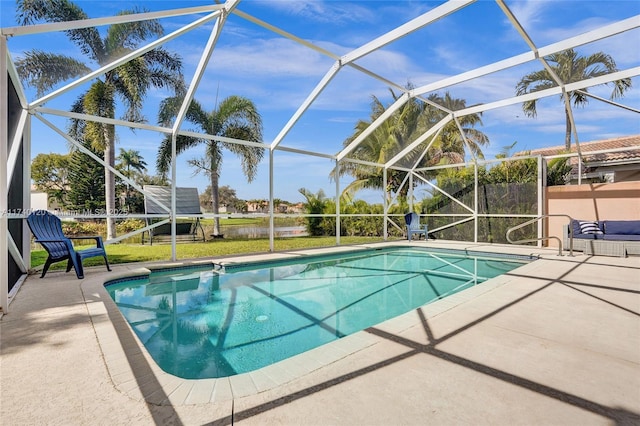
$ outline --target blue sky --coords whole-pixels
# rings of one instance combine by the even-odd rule
[[[195,97],[209,110],[216,102],[230,95],[246,96],[254,101],[263,117],[265,142],[270,144],[307,96],[334,63],[332,59],[235,15],[230,15]],[[494,1],[479,1],[358,60],[357,64],[401,86],[409,82],[419,86],[526,52],[528,47]],[[343,55],[443,3],[415,1],[293,1],[245,1],[240,3],[239,10],[338,55]],[[392,102],[386,84],[345,66],[337,75],[283,141],[282,146],[330,154],[339,152],[345,139],[350,136],[357,120],[369,118],[371,95],[377,96],[386,103]],[[506,1],[537,47],[541,47],[613,22],[640,14],[640,1],[546,1]],[[489,137],[491,144],[483,150],[486,158],[492,158],[517,140],[517,151],[563,144],[565,123],[562,105],[558,96],[540,100],[537,119],[524,117],[519,104],[485,112],[479,129]],[[276,198],[294,202],[304,200],[297,190],[303,187],[313,192],[323,189],[329,196],[335,192],[335,183],[328,178],[334,163],[326,159],[276,151],[274,177]],[[592,100],[586,108],[575,111],[579,140],[583,142],[640,133],[640,121],[637,114]],[[467,105],[514,97],[516,84],[523,75],[542,67],[535,61],[447,89],[453,97],[466,100]],[[619,70],[640,66],[640,29],[630,32],[576,48],[581,55],[603,51],[615,58]],[[268,155],[260,167],[257,178],[249,185],[242,175],[239,160],[230,152],[224,158],[220,183],[234,188],[242,199],[268,198]],[[153,11],[209,4],[202,1],[80,1],[76,2],[91,17],[111,16],[134,5]],[[78,49],[61,34],[41,34],[9,38],[8,45],[14,60],[33,48],[81,57]],[[183,60],[185,79],[190,81],[212,27],[208,24],[168,43],[165,48],[180,54]],[[117,148],[140,150],[153,175],[157,148],[162,136],[153,132],[118,128]],[[32,154],[68,151],[67,142],[34,119]],[[207,176],[194,174],[186,160],[201,157],[204,149],[193,149],[179,156],[177,186],[196,186],[201,193],[208,184]],[[144,113],[150,124],[156,124],[158,104],[168,93],[154,89],[149,94]],[[0,0],[2,27],[15,26],[15,1]],[[160,21],[168,34],[203,15],[167,18]],[[619,102],[640,109],[640,78],[633,78],[633,88]],[[68,110],[71,103],[87,85],[48,103],[48,107]],[[603,85],[589,89],[590,93],[608,98],[612,90]],[[369,193],[360,196],[371,202],[381,202],[381,194]],[[65,120],[50,116],[45,118],[65,129]],[[27,88],[28,99],[35,100],[34,90]],[[349,183],[349,177],[340,182],[341,189]]]

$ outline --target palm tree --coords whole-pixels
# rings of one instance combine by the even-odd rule
[[[325,210],[328,201],[323,190],[321,189],[315,194],[305,188],[300,188],[298,192],[305,197],[307,201],[304,205],[305,209],[308,214],[323,214]],[[320,236],[324,234],[322,227],[323,217],[308,217],[305,219],[307,231],[311,236]]]
[[[553,71],[560,80],[566,84],[585,80],[612,73],[617,71],[615,61],[610,55],[600,52],[591,55],[587,57],[580,56],[572,48],[561,52],[552,54],[545,58]],[[544,69],[525,75],[516,86],[516,94],[521,95],[555,87],[558,85],[548,70]],[[613,84],[611,99],[622,97],[625,91],[631,88],[631,79],[626,78],[606,84]],[[575,107],[588,105],[587,88],[580,91],[569,92],[570,102]],[[566,132],[565,137],[565,147],[569,151],[571,147],[571,127],[569,105],[565,105]],[[529,117],[537,117],[537,100],[523,102],[523,113]]]
[[[466,108],[465,100],[452,98],[448,92],[443,96],[432,94],[428,98],[431,103],[426,103],[413,98],[408,101],[379,126],[350,153],[349,158],[380,164],[384,164],[430,128],[445,117],[447,113],[432,104],[437,104],[448,110],[456,110]],[[444,163],[456,163],[464,161],[465,150],[470,149],[475,156],[482,158],[481,146],[488,144],[488,137],[473,127],[482,123],[479,114],[472,114],[459,119],[467,144],[454,122],[448,123],[431,146],[430,150],[419,162],[418,167],[426,167]],[[344,190],[342,195],[351,200],[356,192],[362,189],[383,189],[383,168],[348,162],[342,162],[337,170],[338,176],[351,175],[355,179]],[[356,124],[354,134],[344,141],[345,148],[364,131],[375,120],[386,111],[386,106],[374,95],[370,120],[361,120]],[[387,173],[387,191],[399,193],[401,197],[406,197],[409,186],[399,187],[406,173],[391,169]],[[413,165],[418,159],[429,142],[411,151],[405,158],[407,165]],[[390,90],[394,101],[400,96]],[[330,175],[335,178],[335,168]],[[413,88],[410,83],[407,88]]]
[[[151,86],[158,88],[169,87],[178,93],[184,90],[181,59],[176,55],[171,54],[160,47],[103,74],[93,82],[87,92],[81,95],[72,106],[72,111],[110,118],[114,118],[118,99],[126,108],[122,119],[135,122],[144,121],[141,112],[144,97]],[[132,51],[143,41],[151,37],[157,37],[163,34],[163,27],[155,19],[137,22],[115,24],[108,27],[103,37],[96,27],[65,30],[66,35],[79,49],[88,62],[102,66]],[[60,82],[87,74],[92,69],[77,58],[44,52],[35,49],[25,53],[24,57],[15,62],[19,73],[25,80],[26,84],[35,86],[39,97]],[[19,21],[23,25],[42,21],[53,22],[63,22],[87,19],[88,15],[77,5],[67,0],[18,0]],[[83,140],[104,153],[105,162],[111,167],[115,167],[115,129],[113,125],[94,122],[82,122],[73,119],[68,133],[77,140]],[[115,211],[115,175],[105,166],[105,194],[107,211]],[[115,238],[115,220],[107,220],[107,238]],[[123,10],[121,14],[139,13],[139,10]]]
[[[131,179],[133,175],[133,172],[141,173],[146,170],[147,163],[144,161],[139,151],[131,149],[127,150],[120,148],[120,153],[117,159],[119,162],[118,166],[122,168],[125,176]],[[127,183],[126,187],[125,202],[128,208],[130,196],[129,195],[130,187],[129,183]]]
[[[146,168],[147,163],[143,159],[139,151],[131,149],[127,150],[120,148],[120,153],[117,158],[121,167],[123,167],[124,172],[123,174],[129,178],[131,178],[134,171],[143,172]]]
[[[186,114],[186,119],[190,122],[199,126],[203,132],[209,135],[226,137],[255,142],[262,142],[262,119],[253,102],[246,98],[238,96],[229,96],[210,112],[206,112],[200,103],[195,100],[191,102]],[[214,214],[219,214],[219,180],[223,157],[223,147],[240,157],[243,171],[249,183],[253,180],[257,172],[257,168],[264,155],[264,150],[258,147],[200,138],[196,138],[178,135],[176,141],[176,153],[179,154],[192,147],[202,144],[206,144],[206,157],[199,159],[190,160],[189,164],[197,168],[195,173],[203,172],[210,177],[212,206]],[[178,97],[165,99],[161,104],[159,119],[161,125],[170,126],[178,113],[182,100]],[[168,173],[171,159],[171,136],[167,136],[162,142],[157,156],[157,171],[165,175]],[[214,235],[220,235],[219,217],[214,219]]]
[[[445,125],[436,141],[432,146],[430,165],[438,164],[443,162],[458,163],[464,162],[466,152],[469,151],[476,158],[484,158],[481,147],[489,145],[489,138],[474,126],[482,125],[481,114],[470,114],[457,118],[463,133],[460,132],[455,122],[451,121]],[[462,99],[453,98],[447,91],[444,96],[433,94],[428,97],[429,101],[451,111],[455,111],[467,108],[466,101]],[[440,121],[446,115],[444,111],[426,103],[426,110],[423,114],[429,121],[430,127]]]

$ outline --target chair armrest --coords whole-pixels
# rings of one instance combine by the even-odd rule
[[[96,245],[100,248],[104,248],[103,242],[101,236],[80,236],[76,237],[68,237],[69,239],[76,240],[81,240],[92,239],[96,241]]]

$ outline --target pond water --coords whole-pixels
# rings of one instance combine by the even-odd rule
[[[269,238],[269,228],[261,226],[224,226],[223,224],[221,231],[226,238]],[[283,227],[274,227],[274,236],[278,238],[289,237],[309,236],[304,226],[285,226]]]

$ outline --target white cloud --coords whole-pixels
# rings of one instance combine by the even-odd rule
[[[543,22],[543,15],[548,8],[553,5],[554,1],[536,0],[526,0],[524,1],[515,1],[508,4],[509,8],[523,28],[528,31],[536,28]]]
[[[618,69],[626,69],[640,65],[640,29],[637,29],[621,34],[577,48],[579,52],[585,55],[589,55],[598,52],[603,52],[611,56],[615,61]],[[634,46],[637,48],[632,48]]]
[[[356,22],[360,23],[372,20],[375,15],[370,8],[361,6],[356,3],[349,3],[333,1],[305,0],[298,0],[296,1],[280,1],[270,2],[266,5],[270,8],[294,17],[306,19],[320,23],[351,23]]]
[[[277,76],[282,77],[296,77],[323,74],[322,70],[327,70],[333,61],[318,53],[306,47],[287,39],[256,39],[250,43],[246,43],[221,47],[216,49],[212,57],[211,64],[217,69],[237,75],[261,77]]]

